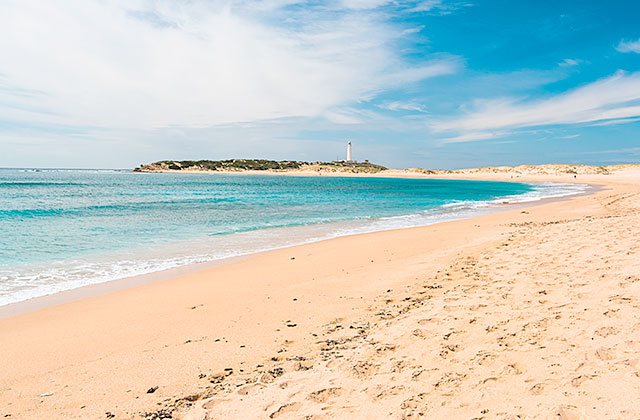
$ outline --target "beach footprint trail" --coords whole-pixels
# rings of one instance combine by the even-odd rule
[[[356,320],[337,320],[319,333],[315,346],[299,357],[279,358],[250,374],[233,378],[233,382],[221,385],[186,414],[186,419],[247,418],[439,418],[607,418],[636,418],[640,417],[640,246],[640,196],[636,194],[602,195],[597,203],[601,210],[593,216],[541,221],[531,220],[509,225],[500,241],[478,251],[464,253],[437,273],[430,272],[402,290],[383,292],[372,306],[370,316]],[[267,382],[258,380],[260,373],[276,367],[282,368],[282,374]],[[614,243],[607,237],[614,232],[620,232]],[[629,228],[620,231],[619,223]]]

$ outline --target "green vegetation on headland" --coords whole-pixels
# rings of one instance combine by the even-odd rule
[[[324,162],[279,161],[260,159],[230,159],[228,160],[217,160],[179,161],[167,160],[144,165],[134,169],[134,172],[168,172],[181,171],[204,172],[214,171],[223,172],[262,171],[318,171],[366,173],[375,173],[383,171],[387,169],[386,167],[368,162],[348,162],[344,161]]]
[[[139,166],[133,172],[222,172],[220,173],[255,171],[306,173],[314,172],[319,175],[332,173],[337,174],[376,174],[394,176],[478,175],[486,174],[509,175],[513,178],[532,175],[568,175],[573,177],[580,175],[608,175],[620,170],[631,169],[638,169],[640,165],[636,164],[626,164],[603,166],[598,166],[574,164],[552,164],[484,167],[478,168],[455,169],[451,170],[414,168],[400,169],[390,169],[367,161],[361,162],[336,161],[330,162],[277,161],[260,159],[231,159],[215,161],[209,160],[187,161],[179,161],[167,160]]]

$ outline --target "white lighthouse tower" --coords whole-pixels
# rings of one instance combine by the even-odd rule
[[[346,161],[349,162],[353,162],[352,149],[352,144],[350,141],[347,143],[346,156]]]

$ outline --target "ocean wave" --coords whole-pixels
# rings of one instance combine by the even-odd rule
[[[187,258],[159,260],[122,260],[102,264],[96,263],[92,264],[84,263],[75,265],[71,262],[65,262],[66,266],[51,267],[37,271],[28,270],[18,271],[0,270],[0,306],[49,295],[90,285],[98,284],[120,279],[156,272],[191,264],[209,261],[209,259],[194,256]]]
[[[154,246],[153,254],[149,254],[149,250],[139,251],[128,250],[110,255],[101,255],[93,259],[89,258],[54,262],[39,266],[35,265],[9,269],[0,267],[0,306],[81,287],[170,269],[182,266],[219,260],[227,258],[349,235],[422,226],[469,217],[493,211],[507,204],[524,203],[585,193],[592,187],[582,184],[541,183],[531,185],[531,191],[518,195],[506,196],[491,200],[477,201],[454,201],[422,211],[406,214],[381,217],[352,217],[345,221],[318,217],[305,224],[276,224],[259,229],[239,229],[232,233],[209,236],[203,239],[178,241],[165,247]]]

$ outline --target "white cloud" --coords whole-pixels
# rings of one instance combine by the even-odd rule
[[[380,108],[393,111],[411,111],[424,113],[427,112],[426,108],[422,105],[415,102],[397,101],[387,102],[379,105]]]
[[[636,117],[634,117],[624,118],[612,120],[606,120],[598,122],[592,123],[591,126],[608,126],[625,124],[632,123],[640,121],[640,115]]]
[[[581,62],[581,60],[579,60],[567,58],[568,59],[563,59],[558,65],[561,67],[573,67],[579,65]]]
[[[425,0],[420,2],[412,8],[409,10],[412,12],[427,12],[439,7],[443,5],[441,0]]]
[[[309,7],[302,11],[292,11],[287,6],[302,2],[294,0],[223,0],[179,2],[164,0],[101,1],[75,0],[44,2],[33,0],[5,0],[2,5],[0,21],[4,36],[0,38],[0,112],[4,120],[17,124],[48,124],[129,129],[142,129],[177,126],[198,127],[277,118],[319,116],[332,109],[395,86],[453,72],[461,65],[456,59],[446,58],[411,66],[395,51],[400,31],[374,12],[335,10]],[[361,5],[382,2],[360,0]]]
[[[474,141],[485,140],[503,137],[511,133],[507,131],[497,131],[495,132],[471,132],[451,137],[446,138],[442,143],[460,143]]]
[[[480,140],[508,134],[513,131],[526,127],[537,127],[554,125],[620,123],[628,122],[640,115],[640,72],[630,73],[619,71],[614,75],[564,93],[543,99],[524,101],[510,98],[494,100],[477,101],[466,114],[452,119],[436,121],[430,125],[434,131],[454,133],[449,141],[465,141]]]
[[[445,2],[441,0],[423,0],[417,2],[405,10],[406,12],[415,13],[424,13],[429,12],[433,13],[436,12],[443,15],[450,14],[455,11],[461,8],[468,7],[472,6],[472,3],[458,1],[454,2],[449,1]]]
[[[419,27],[414,27],[408,28],[402,31],[402,35],[409,35],[419,33],[426,27],[422,26],[417,26]]]
[[[397,6],[406,13],[421,13],[437,11],[443,14],[448,14],[461,7],[466,7],[471,5],[468,3],[456,3],[450,2],[446,3],[441,0],[419,0],[405,1],[383,0],[341,0],[341,5],[349,9],[360,10],[371,10],[391,5]]]
[[[332,123],[340,125],[348,125],[363,124],[365,115],[352,109],[337,109],[325,112],[323,116]]]
[[[344,7],[351,9],[374,9],[391,3],[391,0],[343,0],[342,3]]]
[[[640,39],[633,41],[629,41],[621,40],[616,48],[619,52],[627,53],[632,52],[636,53],[640,53]]]

